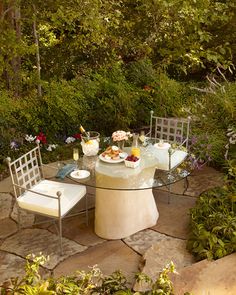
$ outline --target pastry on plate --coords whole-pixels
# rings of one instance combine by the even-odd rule
[[[102,154],[102,156],[106,159],[116,160],[120,159],[120,158],[119,154],[122,153],[122,150],[120,149],[116,146],[109,146]]]

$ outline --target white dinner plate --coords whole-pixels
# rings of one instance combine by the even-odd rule
[[[124,161],[124,158],[120,158],[116,160],[110,159],[106,159],[106,158],[101,155],[103,154],[100,154],[99,157],[99,159],[105,162],[114,164],[115,163],[120,163]]]
[[[90,172],[86,170],[76,170],[72,172],[71,172],[70,176],[73,178],[79,179],[83,179],[88,177],[90,176]]]

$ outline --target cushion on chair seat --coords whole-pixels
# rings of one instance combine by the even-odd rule
[[[178,165],[187,157],[188,153],[184,151],[180,150],[174,150],[174,151],[171,156],[171,169],[177,166]],[[163,154],[159,154],[157,151],[155,154],[155,156],[158,160],[158,169],[167,170],[169,170],[169,157],[167,153],[165,158],[164,156],[163,158]]]
[[[83,198],[86,193],[86,187],[82,185],[69,184],[52,181],[47,180],[43,180],[31,188],[33,191],[57,197],[57,192],[60,191],[61,193],[61,216],[64,216],[77,202]],[[59,217],[58,206],[58,199],[54,199],[43,196],[32,192],[27,191],[17,198],[19,207],[23,209],[29,210],[43,214],[49,215],[55,217]]]
[[[171,156],[171,169],[177,166],[178,165],[187,157],[188,153],[184,151],[180,150],[175,150],[173,154]]]

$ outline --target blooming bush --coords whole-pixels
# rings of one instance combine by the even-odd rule
[[[203,135],[199,136],[193,136],[191,139],[191,141],[189,147],[190,152],[190,156],[189,158],[192,163],[192,165],[193,167],[198,169],[202,168],[205,164],[209,163],[212,159],[211,154],[211,150],[212,146],[210,142],[209,137],[206,135]]]
[[[227,130],[226,137],[227,135],[228,140],[227,144],[225,146],[226,151],[224,156],[227,161],[230,158],[228,157],[235,158],[236,156],[236,127],[229,127]]]

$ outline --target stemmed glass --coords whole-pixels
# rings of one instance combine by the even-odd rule
[[[57,166],[58,172],[60,170],[62,165],[61,166],[60,157],[58,154],[57,159]]]
[[[78,165],[79,155],[79,149],[77,148],[73,148],[73,159],[75,162],[75,166],[76,164],[75,169],[78,169]]]

